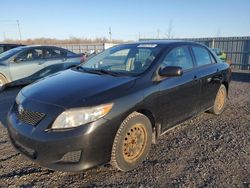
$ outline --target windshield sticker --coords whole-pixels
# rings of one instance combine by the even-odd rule
[[[141,44],[136,47],[152,48],[154,48],[158,45],[156,44]]]

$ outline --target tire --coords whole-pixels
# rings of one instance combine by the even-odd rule
[[[152,141],[152,126],[150,120],[146,116],[138,112],[134,112],[128,116],[122,123],[116,134],[113,145],[111,157],[111,165],[119,170],[123,171],[127,171],[131,170],[135,168],[145,160],[150,149]]]
[[[6,86],[6,82],[7,84],[5,77],[1,75],[0,76],[0,92],[4,90]]]
[[[226,87],[222,84],[218,90],[214,103],[213,107],[208,111],[216,115],[219,115],[223,112],[226,105],[227,96],[227,92]]]

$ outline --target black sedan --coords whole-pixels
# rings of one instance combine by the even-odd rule
[[[149,41],[115,46],[91,58],[82,65],[46,78],[28,86],[21,90],[8,115],[8,130],[10,138],[15,148],[27,157],[43,166],[53,169],[68,171],[78,171],[87,169],[110,162],[114,166],[119,170],[126,171],[136,168],[146,157],[152,144],[169,129],[185,120],[205,111],[209,111],[218,115],[222,113],[225,107],[230,79],[230,70],[228,64],[221,62],[207,47],[197,43],[181,41]]]
[[[22,46],[26,46],[25,45],[19,44],[10,44],[6,43],[8,44],[3,43],[1,44],[0,45],[0,54],[11,49]]]

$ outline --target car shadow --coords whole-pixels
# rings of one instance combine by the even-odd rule
[[[0,175],[0,179],[9,178],[17,177],[21,177],[27,175],[34,174],[35,172],[35,174],[43,172],[43,169],[41,167],[37,168],[26,166],[28,167],[24,167],[20,169],[14,170],[11,172]]]
[[[9,110],[14,102],[17,95],[22,88],[21,86],[17,87],[10,87],[5,89],[4,91],[0,92],[0,125],[6,126],[7,122],[7,115]]]
[[[246,82],[250,83],[250,71],[248,72],[232,72],[232,81],[242,82]]]

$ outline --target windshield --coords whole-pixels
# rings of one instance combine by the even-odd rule
[[[16,47],[18,48],[14,48],[6,51],[0,54],[0,59],[6,59],[10,57],[23,49],[23,47]]]
[[[110,48],[99,54],[98,54],[87,61],[83,64],[81,66],[83,69],[88,70],[103,71],[101,72],[107,71],[115,73],[130,75],[135,75],[139,74],[143,72],[152,64],[154,60],[161,50],[160,46],[156,44],[134,44],[132,45],[121,45]]]

